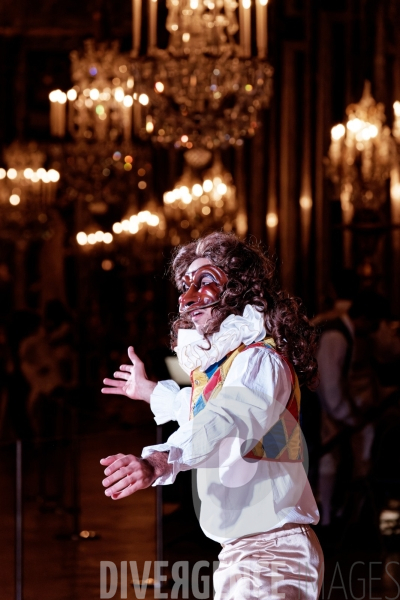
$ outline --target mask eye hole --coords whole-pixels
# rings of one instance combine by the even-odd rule
[[[206,275],[203,276],[200,281],[200,287],[204,285],[208,285],[209,284],[214,283],[214,280],[211,275],[206,274]]]

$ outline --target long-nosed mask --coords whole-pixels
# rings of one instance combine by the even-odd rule
[[[226,275],[223,270],[216,266],[211,264],[207,264],[190,273],[186,273],[183,279],[183,284],[184,290],[179,299],[179,313],[184,314],[197,310],[204,309],[217,304],[220,300],[223,289],[228,280]]]

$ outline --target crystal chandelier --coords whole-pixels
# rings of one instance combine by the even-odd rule
[[[109,214],[116,216],[122,206],[135,199],[140,203],[144,203],[152,167],[148,160],[148,152],[144,151],[138,153],[131,143],[125,142],[118,144],[109,141],[102,144],[95,144],[82,141],[52,148],[55,155],[59,159],[63,173],[63,183],[61,192],[62,202],[67,203],[71,202],[80,203],[87,208],[89,213],[100,218],[104,215]]]
[[[396,161],[396,150],[390,129],[385,123],[384,104],[375,102],[371,95],[369,82],[366,81],[362,98],[359,103],[349,105],[346,110],[348,118],[346,123],[335,125],[331,131],[331,142],[327,164],[327,174],[338,187],[343,211],[351,216],[355,208],[377,209],[386,201],[386,182]]]
[[[388,183],[390,178],[392,208],[396,201],[398,171],[396,167],[398,160],[396,146],[391,130],[385,123],[384,104],[376,103],[371,94],[370,83],[366,82],[361,100],[356,104],[349,105],[346,110],[347,118],[346,124],[336,124],[331,131],[331,142],[327,164],[327,174],[336,186],[340,197],[343,229],[343,263],[346,268],[354,268],[354,256],[358,262],[357,271],[360,276],[368,278],[380,272],[376,264],[382,264],[382,246],[378,243],[384,227],[387,225]],[[396,135],[396,121],[393,133]]]
[[[84,52],[71,52],[71,74],[75,84],[66,94],[59,90],[50,93],[51,109],[51,126],[53,134],[63,136],[66,132],[63,124],[67,123],[69,132],[74,141],[64,146],[54,146],[53,151],[58,149],[65,174],[61,196],[64,203],[72,202],[80,208],[78,212],[76,241],[79,247],[89,249],[95,248],[104,250],[118,238],[120,242],[127,239],[127,234],[143,236],[149,234],[161,238],[165,236],[165,219],[154,210],[150,212],[148,199],[151,194],[151,183],[149,179],[152,170],[148,149],[141,149],[140,154],[132,143],[133,91],[134,81],[128,70],[128,56],[119,53],[118,43],[97,45],[90,40],[85,42]],[[141,95],[136,104],[146,102],[146,98]],[[110,218],[114,224],[110,232]]]
[[[266,60],[267,36],[267,0],[256,0],[256,36],[258,57],[251,57],[251,0],[240,0],[239,6],[235,0],[167,0],[168,15],[166,21],[166,27],[169,33],[169,43],[166,50],[157,49],[157,12],[158,2],[151,0],[149,14],[148,57],[134,58],[131,64],[137,98],[145,97],[147,103],[139,103],[135,117],[135,130],[143,138],[150,134],[155,142],[191,148],[195,145],[211,148],[235,143],[244,137],[253,135],[259,123],[259,111],[268,105],[272,90],[272,69]],[[140,27],[134,28],[134,54],[138,54],[140,43]],[[140,18],[140,11],[135,9],[141,0],[134,0],[134,18]],[[240,44],[236,44],[235,35],[239,32]],[[237,17],[239,7],[239,28]]]
[[[169,224],[169,233],[172,245],[176,245],[188,237],[196,238],[211,228],[221,228],[225,231],[231,231],[235,223],[236,189],[232,182],[232,176],[223,166],[219,154],[216,153],[212,167],[207,170],[200,172],[211,157],[211,153],[200,149],[194,149],[186,152],[184,157],[186,163],[182,176],[176,184],[173,190],[167,191],[164,195],[164,207],[166,218]]]
[[[130,55],[120,53],[118,44],[98,44],[87,40],[83,52],[71,52],[72,88],[67,91],[54,90],[50,95],[51,108],[50,117],[52,134],[62,138],[67,130],[75,143],[64,147],[65,181],[63,191],[64,200],[78,200],[80,215],[77,221],[78,246],[97,246],[145,234],[174,243],[190,234],[194,238],[213,226],[229,231],[235,227],[235,188],[230,174],[224,169],[216,152],[219,148],[243,144],[243,137],[253,135],[260,121],[260,111],[268,105],[272,90],[272,69],[267,60],[267,0],[166,0],[167,15],[165,25],[169,38],[167,49],[158,48],[159,4],[157,0],[133,0],[133,49]],[[151,165],[139,165],[140,159],[132,143],[132,136],[186,149],[186,167],[181,179],[164,197],[163,213],[148,201],[154,197],[145,180],[131,176],[151,170]],[[194,164],[194,149],[216,155],[209,173],[204,172],[207,163]],[[145,44],[141,38],[144,22],[148,29]],[[147,11],[142,22],[142,7]],[[146,46],[145,57],[139,52]]]
[[[60,90],[54,90],[49,94],[50,104],[50,123],[52,135],[64,138],[66,127],[74,140],[100,141],[111,140],[117,142],[131,139],[132,131],[133,98],[132,93],[134,84],[133,79],[128,70],[128,56],[120,53],[118,42],[96,45],[93,40],[85,40],[83,52],[73,51],[70,56],[71,60],[71,76],[74,86],[65,93]]]
[[[130,142],[114,143],[109,141],[102,144],[79,141],[62,147],[56,146],[52,150],[59,159],[64,174],[60,196],[60,204],[72,204],[77,207],[76,225],[77,229],[76,240],[79,246],[98,247],[112,242],[115,234],[110,231],[112,222],[118,222],[124,213],[140,212],[139,206],[146,209],[151,181],[152,169],[148,151],[143,150],[139,153]]]
[[[49,233],[49,213],[55,201],[58,183],[60,176],[59,171],[53,168],[47,169],[43,167],[46,161],[46,155],[38,147],[35,142],[25,145],[15,142],[4,151],[4,167],[0,168],[0,205],[1,223],[0,232],[3,237],[13,238],[16,231],[23,231],[24,237],[46,237]]]

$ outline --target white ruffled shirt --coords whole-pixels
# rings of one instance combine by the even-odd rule
[[[182,329],[178,331],[178,344],[175,349],[181,367],[189,376],[194,369],[199,368],[203,372],[210,366],[223,358],[230,352],[236,349],[243,343],[247,345],[262,340],[266,335],[263,314],[251,305],[246,305],[243,316],[229,315],[221,324],[219,331],[211,335],[207,341],[196,329]]]
[[[287,523],[316,524],[319,519],[318,510],[302,463],[283,463],[267,461],[248,462],[241,457],[255,445],[278,419],[285,407],[291,391],[290,370],[284,361],[275,353],[264,347],[253,347],[239,354],[234,360],[218,396],[207,403],[205,407],[193,420],[189,420],[191,388],[180,388],[173,380],[159,382],[151,397],[151,407],[158,425],[175,419],[180,426],[165,443],[144,448],[141,456],[145,458],[155,451],[168,452],[169,470],[156,481],[154,485],[173,483],[179,472],[192,469],[197,478],[197,485],[201,506],[195,507],[204,533],[212,539],[221,543],[227,543],[241,537],[269,531]],[[203,337],[184,334],[179,337],[177,351],[181,366],[187,371],[193,365],[203,371],[243,343],[247,345],[266,337],[262,316],[253,306],[247,306],[242,317],[231,315],[222,323],[220,331],[212,336],[210,351],[204,350],[207,346]]]

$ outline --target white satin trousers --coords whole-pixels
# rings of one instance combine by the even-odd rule
[[[287,523],[282,527],[265,533],[241,538],[224,546],[219,556],[219,566],[214,575],[215,600],[317,600],[322,586],[324,563],[322,550],[317,537],[310,526]]]

